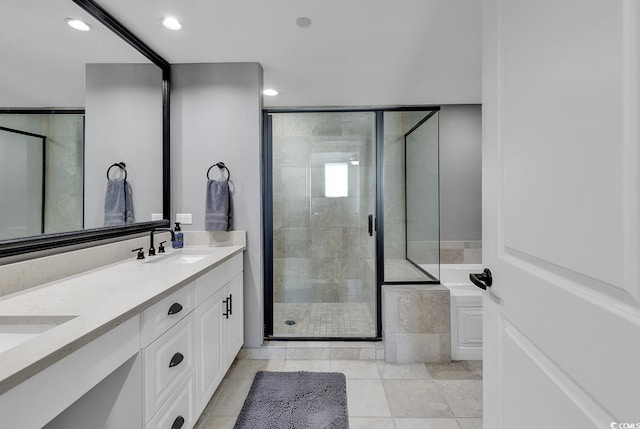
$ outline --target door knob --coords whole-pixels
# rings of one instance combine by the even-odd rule
[[[484,268],[483,273],[477,273],[479,274],[474,273],[470,274],[469,277],[472,283],[478,287],[484,290],[488,287],[492,287],[492,276],[491,272],[488,268]]]

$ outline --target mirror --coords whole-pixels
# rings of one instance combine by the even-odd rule
[[[74,236],[76,242],[130,233],[153,226],[152,219],[168,219],[168,180],[165,162],[168,154],[168,120],[167,75],[168,64],[122,27],[118,35],[112,31],[114,19],[89,0],[50,0],[45,2],[34,0],[4,0],[0,23],[0,37],[9,43],[0,44],[3,66],[0,70],[0,155],[4,163],[12,164],[3,173],[0,196],[12,212],[0,212],[0,256],[30,251],[26,243],[49,241],[48,247],[56,247],[53,241]],[[105,196],[107,188],[107,170],[111,165],[124,161],[134,214],[134,225],[105,227]],[[90,31],[78,31],[66,24],[69,18],[81,19],[91,27]],[[109,179],[122,179],[124,171],[112,168]]]

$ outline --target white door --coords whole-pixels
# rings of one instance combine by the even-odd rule
[[[640,428],[640,226],[639,71],[640,49],[640,9],[637,0],[485,0],[483,26],[483,263],[493,274],[493,285],[484,295],[484,373],[485,429],[544,428]]]

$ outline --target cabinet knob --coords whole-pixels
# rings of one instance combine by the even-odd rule
[[[171,429],[181,429],[185,422],[185,420],[182,416],[178,416],[174,421],[171,427]]]
[[[168,315],[173,315],[179,313],[183,309],[182,305],[178,303],[175,303],[171,305],[168,311]]]
[[[184,357],[184,355],[178,352],[179,353],[175,353],[171,359],[170,363],[169,364],[169,368],[174,367],[178,365],[183,361]]]

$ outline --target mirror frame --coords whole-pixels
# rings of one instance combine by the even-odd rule
[[[142,54],[162,70],[162,120],[163,186],[163,220],[137,223],[128,225],[97,228],[4,240],[0,244],[0,258],[35,252],[84,244],[96,242],[103,240],[110,240],[146,232],[156,227],[170,227],[170,161],[170,63],[160,56],[93,0],[71,0],[123,40]],[[68,250],[61,248],[60,253]]]

